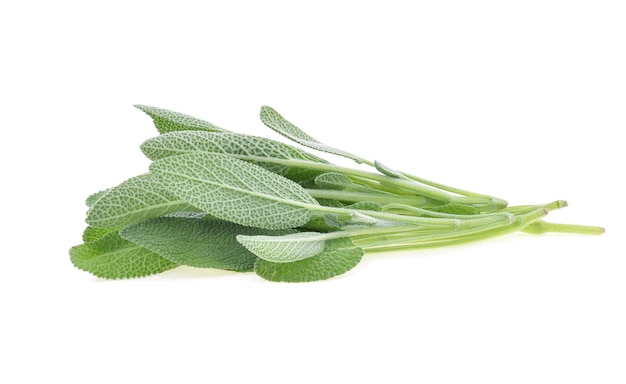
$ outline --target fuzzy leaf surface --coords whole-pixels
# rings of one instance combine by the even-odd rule
[[[196,210],[186,202],[178,198],[161,186],[158,180],[148,173],[128,179],[119,185],[111,189],[97,200],[87,213],[87,223],[91,226],[98,228],[120,228],[137,222],[177,211],[190,210]]]
[[[361,260],[364,253],[362,249],[355,246],[349,238],[339,238],[326,241],[324,250],[316,256],[301,260],[289,263],[274,263],[258,258],[255,264],[255,272],[264,279],[272,281],[293,282],[308,282],[328,279],[342,274],[354,268]]]
[[[326,172],[316,177],[314,181],[316,186],[321,188],[335,190],[341,190],[352,187],[354,183],[350,179],[349,177],[341,173],[335,172]]]
[[[276,263],[288,263],[312,257],[323,251],[325,244],[325,234],[316,232],[301,232],[280,236],[261,236],[238,235],[236,240],[251,252],[262,259]]]
[[[283,159],[300,160],[319,163],[329,163],[324,160],[307,152],[283,143],[261,137],[237,134],[189,131],[183,132],[174,132],[162,135],[149,139],[141,145],[141,150],[150,160],[158,160],[163,158],[192,152],[215,153]],[[320,175],[319,171],[305,169],[270,163],[256,162],[256,164],[273,172],[295,180],[305,180]]]
[[[169,132],[193,130],[196,131],[223,132],[228,132],[228,131],[211,123],[191,116],[165,109],[143,105],[136,105],[134,106],[144,112],[153,119],[154,124],[160,134]]]
[[[241,226],[230,222],[179,217],[160,217],[128,226],[119,232],[123,238],[154,252],[171,261],[178,264],[201,268],[211,268],[235,271],[252,271],[257,257],[239,243],[236,238],[238,234],[253,235],[281,235],[287,233],[286,230],[273,231]]]
[[[88,226],[84,231],[82,237],[84,243],[89,243],[97,240],[112,232],[117,232],[119,228],[107,228],[105,229]]]
[[[89,208],[93,206],[96,202],[98,200],[110,190],[108,189],[106,190],[105,190],[94,193],[87,197],[85,203]]]
[[[275,110],[268,106],[263,106],[260,113],[260,117],[262,121],[266,126],[287,138],[302,145],[310,148],[348,158],[360,163],[365,162],[362,158],[347,152],[327,145],[318,141],[287,120]]]
[[[310,207],[319,204],[301,186],[294,182],[253,164],[233,158],[227,155],[194,152],[160,159],[150,166],[150,170],[171,193],[214,217],[247,226],[270,229],[281,229],[298,227],[306,223],[311,216]]]
[[[148,250],[122,238],[114,231],[92,242],[73,247],[70,251],[70,258],[73,264],[78,268],[101,278],[112,279],[120,279],[140,277],[156,274],[175,268],[179,265],[172,262]]]

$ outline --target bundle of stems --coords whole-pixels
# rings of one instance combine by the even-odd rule
[[[550,232],[601,234],[605,230],[599,227],[545,222],[544,218],[550,211],[568,206],[563,199],[539,205],[510,206],[501,198],[440,184],[321,143],[288,121],[271,107],[261,107],[261,120],[268,127],[304,147],[350,159],[369,168],[338,166],[305,150],[267,138],[233,133],[211,123],[179,113],[159,108],[136,105],[152,118],[159,135],[141,144],[141,150],[152,162],[149,172],[129,179],[119,185],[89,196],[84,243],[70,249],[70,257],[75,266],[103,278],[117,279],[152,275],[183,265],[243,272],[254,271],[266,280],[294,282],[324,280],[345,273],[358,264],[364,253],[441,246],[476,241],[519,231],[535,234]]]

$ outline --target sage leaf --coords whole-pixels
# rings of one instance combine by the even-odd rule
[[[112,232],[117,232],[119,228],[107,228],[105,229],[88,226],[84,231],[82,237],[84,243],[89,243],[97,240]]]
[[[295,147],[269,139],[254,136],[228,133],[200,132],[196,131],[185,131],[168,133],[149,139],[141,145],[141,150],[150,160],[158,160],[163,158],[192,152],[215,153],[266,158],[298,160],[327,164],[327,161]],[[285,165],[266,163],[260,161],[254,163],[273,172],[287,177],[293,180],[306,180],[315,177],[321,173],[320,171],[292,167]]]
[[[194,117],[165,109],[138,104],[134,106],[144,112],[153,119],[154,124],[160,134],[170,132],[191,130],[217,132],[228,132],[226,130],[206,121],[198,119]]]
[[[178,211],[195,209],[186,202],[179,199],[162,187],[158,180],[154,178],[151,174],[147,173],[129,179],[111,189],[97,200],[89,210],[87,214],[87,223],[91,226],[99,228],[119,228],[151,218]]]
[[[265,260],[277,263],[288,263],[312,257],[323,251],[327,237],[326,234],[315,232],[300,232],[281,236],[260,236],[238,235],[237,241],[257,256]]]
[[[101,278],[112,279],[120,279],[140,277],[156,274],[175,268],[179,265],[172,262],[148,250],[120,237],[116,230],[92,242],[76,246],[70,249],[70,260],[78,268]]]
[[[260,113],[261,120],[266,126],[287,138],[302,145],[310,148],[344,157],[351,159],[358,163],[368,163],[365,159],[350,153],[330,146],[320,142],[287,120],[275,110],[268,106],[262,106]]]
[[[93,206],[96,202],[98,200],[105,194],[110,190],[108,189],[106,190],[105,190],[94,193],[87,197],[85,203],[89,208]]]
[[[375,160],[374,164],[376,169],[383,174],[394,178],[401,178],[409,180],[401,173],[401,172],[386,166],[380,162],[376,160]]]
[[[120,231],[121,237],[156,253],[177,264],[201,268],[210,268],[244,272],[253,270],[256,256],[239,243],[236,238],[239,234],[253,235],[272,234],[285,234],[287,230],[273,231],[247,227],[223,221],[180,217],[161,217],[141,222],[127,227]]]
[[[255,273],[264,279],[272,281],[293,282],[308,282],[328,279],[342,274],[354,268],[361,260],[364,253],[362,249],[355,246],[349,238],[337,238],[337,239],[326,240],[324,250],[316,256],[289,263],[277,263],[258,258],[255,264]]]
[[[192,152],[159,160],[150,165],[151,171],[164,187],[173,194],[215,217],[242,225],[270,229],[281,229],[298,227],[306,223],[311,216],[311,208],[319,205],[299,184],[253,164],[233,158],[227,155]]]

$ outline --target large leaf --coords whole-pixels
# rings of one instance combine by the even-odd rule
[[[178,265],[150,251],[131,242],[121,238],[117,232],[111,232],[97,240],[70,248],[70,259],[75,266],[98,277],[110,279],[117,279],[141,277],[159,273],[177,267]]]
[[[147,219],[178,211],[195,209],[186,202],[178,198],[162,187],[158,181],[150,174],[145,174],[131,178],[110,190],[95,201],[87,214],[87,223],[91,226],[98,228],[120,228]]]
[[[160,217],[129,226],[119,232],[122,237],[136,244],[146,248],[177,264],[203,268],[212,268],[236,271],[252,271],[257,257],[237,242],[236,236],[240,234],[253,235],[274,234],[285,234],[286,230],[278,231],[273,231],[247,227],[223,221],[178,217]]]
[[[364,253],[362,249],[355,246],[349,238],[339,238],[326,241],[324,250],[319,255],[302,260],[289,263],[276,263],[267,261],[260,258],[255,262],[255,272],[264,279],[272,281],[293,282],[307,282],[328,279],[342,274],[354,268],[360,261]]]
[[[268,106],[262,106],[260,113],[260,118],[265,125],[271,129],[295,142],[307,147],[321,151],[345,157],[353,160],[359,163],[368,163],[365,159],[347,152],[330,146],[320,142],[306,133],[296,126],[287,120],[275,110]]]
[[[163,185],[173,194],[217,218],[243,225],[269,229],[293,228],[305,224],[311,216],[310,208],[319,205],[301,186],[294,182],[253,164],[233,158],[227,155],[192,152],[186,154],[164,158],[153,163],[150,169]]]
[[[135,105],[135,107],[141,110],[151,117],[159,133],[164,133],[178,131],[196,130],[197,131],[224,132],[228,132],[226,130],[206,121],[180,113],[160,108],[143,105]]]
[[[319,163],[326,163],[328,162],[307,152],[289,145],[265,138],[238,134],[190,131],[174,132],[158,136],[148,140],[141,145],[141,149],[148,158],[152,160],[193,152],[216,153],[279,159],[301,160]],[[271,163],[255,162],[260,166],[274,172],[295,180],[304,180],[312,178],[320,174],[320,171],[310,170]]]

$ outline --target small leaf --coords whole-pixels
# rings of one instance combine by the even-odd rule
[[[336,229],[341,228],[342,224],[339,218],[336,214],[327,213],[323,215],[323,218],[327,226],[331,227]]]
[[[112,232],[116,232],[119,230],[116,228],[109,228],[105,229],[88,226],[84,231],[82,237],[84,243],[89,243],[95,241]]]
[[[362,249],[355,246],[349,238],[339,238],[326,241],[324,250],[319,255],[302,260],[289,263],[274,263],[258,258],[255,264],[255,272],[264,279],[272,281],[295,282],[308,282],[328,279],[342,274],[354,268],[360,261],[364,253]]]
[[[237,235],[237,241],[257,256],[265,260],[277,263],[288,263],[308,258],[319,254],[324,248],[326,238],[326,234],[315,232],[301,232],[280,236],[255,236]]]
[[[305,224],[311,216],[310,208],[319,204],[301,186],[296,183],[253,164],[233,158],[227,155],[194,152],[165,158],[155,162],[150,166],[150,170],[171,193],[188,202],[194,206],[220,219],[247,226],[270,229],[294,228]]]
[[[381,211],[383,210],[383,205],[377,202],[369,201],[362,201],[346,206],[345,208],[349,209],[360,210]]]
[[[344,174],[336,172],[328,172],[320,175],[315,178],[315,183],[317,187],[325,189],[337,190],[341,190],[352,187],[354,183],[350,179],[349,177]]]
[[[123,238],[154,252],[171,261],[178,264],[201,268],[211,268],[235,271],[252,271],[257,257],[238,243],[236,238],[238,234],[256,235],[267,234],[281,235],[287,233],[286,230],[278,231],[272,231],[246,227],[224,221],[177,217],[160,217],[135,224],[127,227],[119,232]]]
[[[357,156],[347,152],[327,145],[322,143],[310,136],[287,120],[275,110],[268,106],[263,106],[260,113],[260,117],[262,121],[266,126],[287,138],[302,145],[310,148],[348,158],[360,163],[366,162],[365,160]]]
[[[394,169],[388,167],[376,160],[375,161],[375,168],[380,172],[385,175],[395,178],[401,178],[406,179],[406,177],[400,172]]]
[[[135,105],[135,107],[141,110],[151,117],[159,133],[163,134],[168,132],[192,130],[197,131],[222,132],[228,132],[228,131],[213,124],[181,113],[160,108],[143,105]]]
[[[146,249],[121,238],[117,232],[112,232],[95,241],[70,248],[70,259],[75,266],[98,277],[109,279],[119,279],[141,277],[160,273],[174,268],[178,265]]]
[[[96,201],[87,214],[87,223],[93,227],[102,228],[119,228],[151,218],[178,211],[196,210],[186,202],[179,199],[162,187],[156,179],[150,174],[145,174],[131,178],[111,189]]]

